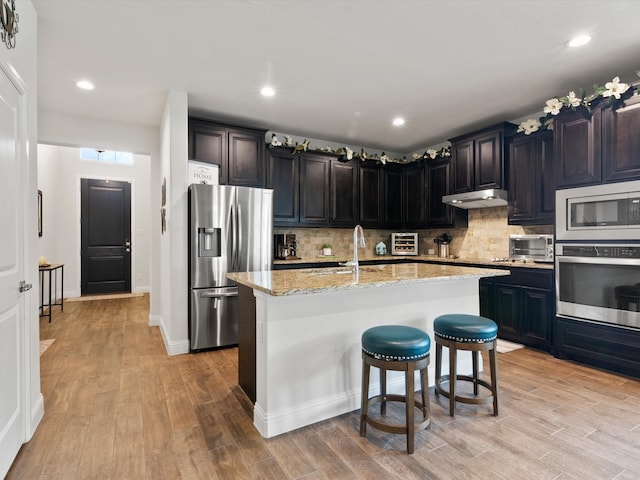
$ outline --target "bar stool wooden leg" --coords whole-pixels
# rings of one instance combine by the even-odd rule
[[[438,387],[441,381],[442,359],[442,346],[440,343],[436,343],[436,355],[435,378],[435,383],[436,387],[434,391],[437,396],[439,394]]]
[[[421,391],[422,409],[423,417],[430,417],[430,409],[428,395],[428,370],[423,368],[420,372]]]
[[[368,394],[369,390],[370,370],[370,366],[364,354],[363,353],[362,368],[362,391],[360,425],[360,436],[362,437],[366,436],[366,426],[367,424],[366,419],[368,412]]]
[[[473,389],[474,395],[478,396],[478,352],[474,351],[471,352],[472,356],[472,361],[473,383]]]
[[[449,357],[449,392],[450,414],[451,418],[455,416],[455,401],[457,362],[457,350],[454,343],[452,342],[448,349]]]
[[[382,416],[386,414],[386,405],[387,391],[386,386],[387,382],[386,373],[386,369],[380,368],[380,394],[382,397],[380,408],[380,412]]]
[[[496,352],[497,342],[494,341],[493,348],[489,352],[490,366],[490,370],[493,400],[493,405],[494,415],[498,417],[498,400],[497,377],[497,365]]]
[[[414,434],[415,430],[414,417],[415,402],[414,379],[414,363],[409,361],[405,375],[405,381],[406,391],[405,390],[406,421],[407,452],[411,455],[414,451]]]

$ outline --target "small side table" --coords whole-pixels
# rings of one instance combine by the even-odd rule
[[[51,323],[52,310],[53,306],[60,306],[63,312],[63,302],[64,268],[64,264],[51,264],[51,265],[39,267],[40,277],[40,291],[41,295],[40,312],[40,316],[48,316],[48,322]],[[45,273],[48,273],[48,302],[45,304],[44,291],[44,277]],[[57,272],[60,272],[61,294],[59,303],[57,296],[57,285],[58,277]],[[52,300],[52,276],[55,283],[55,287],[53,290],[53,303]],[[44,308],[48,306],[48,313],[44,314]]]

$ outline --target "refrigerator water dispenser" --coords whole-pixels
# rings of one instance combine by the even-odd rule
[[[198,227],[198,257],[221,257],[221,228],[212,228]]]

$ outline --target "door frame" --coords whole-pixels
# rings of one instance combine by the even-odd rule
[[[78,296],[81,296],[81,279],[82,257],[81,252],[82,247],[81,226],[81,179],[118,181],[129,183],[131,187],[131,204],[130,221],[132,249],[131,250],[131,293],[139,293],[136,282],[137,235],[135,229],[136,222],[135,215],[136,208],[135,195],[135,182],[133,178],[119,177],[89,174],[78,174],[75,181],[76,189],[76,216],[77,220],[76,225],[76,249],[78,261],[76,263],[76,283],[73,287]]]

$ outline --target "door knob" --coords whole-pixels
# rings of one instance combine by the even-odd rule
[[[131,249],[130,251],[130,248],[126,248],[125,251],[126,253],[130,253]]]
[[[126,240],[125,243],[125,247],[129,247],[131,246],[131,242],[128,240]]]
[[[32,284],[27,284],[26,281],[22,280],[19,284],[19,290],[21,293],[29,290],[32,288]]]

